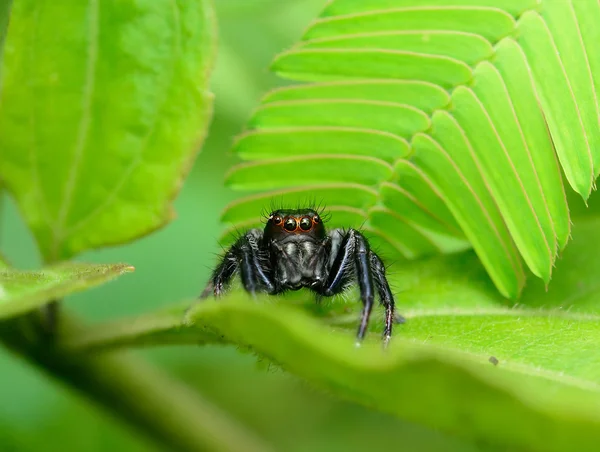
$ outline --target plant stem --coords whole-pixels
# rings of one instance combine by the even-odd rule
[[[67,384],[103,407],[112,414],[120,417],[172,450],[190,451],[265,451],[271,449],[257,437],[217,408],[206,401],[184,384],[169,377],[155,368],[125,353],[105,354],[84,354],[62,348],[47,341],[39,341],[40,336],[32,326],[31,318],[21,317],[0,323],[0,340],[10,349],[28,360],[62,382]],[[82,328],[62,314],[60,323],[69,325],[69,331],[76,331]]]

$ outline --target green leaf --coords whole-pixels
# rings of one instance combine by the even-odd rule
[[[124,264],[112,264],[108,265],[73,263],[66,263],[48,267],[38,271],[25,271],[4,267],[0,271],[0,320],[22,314],[40,307],[53,300],[60,299],[66,296],[107,282],[123,274],[135,270],[131,266]]]
[[[315,186],[309,189],[303,188],[285,190],[262,194],[236,201],[227,206],[221,218],[224,223],[236,223],[256,221],[256,214],[267,206],[272,210],[292,205],[313,205],[316,209],[323,205],[327,206],[328,213],[337,206],[342,205],[357,209],[361,209],[374,203],[377,197],[377,192],[363,185],[346,183]],[[318,198],[314,195],[318,192]]]
[[[352,34],[358,31],[363,32],[373,32],[405,30],[410,31],[449,30],[477,34],[490,41],[496,41],[514,31],[514,20],[512,16],[501,9],[489,8],[452,6],[440,7],[433,7],[422,2],[420,6],[392,8],[390,3],[389,8],[379,10],[374,8],[370,11],[363,11],[359,14],[354,13],[338,13],[316,21],[307,31],[305,35],[306,39]]]
[[[411,105],[427,114],[431,114],[435,110],[445,107],[450,103],[450,96],[445,90],[436,85],[426,82],[407,80],[382,80],[337,81],[293,86],[276,89],[268,93],[263,99],[263,104],[286,101],[319,99],[354,100],[368,99],[372,101],[391,102],[402,105]]]
[[[530,194],[520,177],[517,167],[498,133],[492,118],[475,91],[467,88],[459,87],[453,93],[453,108],[451,112],[465,132],[466,136],[476,149],[482,150],[475,155],[478,165],[496,200],[498,207],[518,249],[533,273],[548,282],[550,278],[553,260],[556,250],[549,242],[543,225],[547,222],[542,222],[534,208],[534,203],[530,198]]]
[[[10,13],[11,10],[12,0],[6,0],[0,3],[0,61],[2,61],[2,57],[4,49],[4,44],[6,37],[7,32]],[[2,66],[0,63],[0,77],[2,72]],[[1,90],[1,83],[0,88]]]
[[[449,57],[423,54],[407,51],[396,51],[384,49],[331,49],[306,49],[294,50],[281,54],[272,65],[272,69],[278,74],[294,80],[309,81],[331,80],[349,78],[385,78],[414,79],[436,84],[448,89],[460,84],[468,82],[472,75],[470,69],[465,63]]]
[[[392,178],[368,177],[366,165],[354,176],[343,174],[346,181],[367,186],[378,194],[370,205],[363,205],[365,230],[376,232],[393,249],[413,258],[431,252],[422,235],[441,253],[451,253],[468,246],[457,238],[467,237],[501,294],[516,299],[526,282],[522,259],[531,272],[549,284],[558,252],[566,246],[570,236],[570,216],[562,176],[586,200],[600,170],[600,89],[597,22],[600,6],[597,2],[565,2],[549,0],[331,0],[295,46],[276,57],[272,68],[281,76],[295,80],[317,82],[276,89],[266,95],[249,122],[249,129],[234,150],[245,160],[263,160],[257,178],[280,173],[287,149],[297,157],[317,152],[348,156],[355,154],[369,155],[393,164]],[[335,164],[315,172],[314,160],[295,161],[294,171],[308,176],[304,182],[293,176],[273,183],[236,184],[241,189],[290,188],[306,191],[341,181]],[[351,135],[298,136],[297,130],[325,128],[351,128],[353,135],[383,133],[387,140],[350,139]],[[408,188],[403,181],[407,168],[425,182]],[[407,141],[409,148],[398,152],[390,134]],[[396,222],[399,217],[419,233],[409,233]],[[401,194],[390,198],[393,185]],[[459,227],[463,233],[448,232]]]
[[[593,178],[593,162],[591,149],[583,127],[582,120],[576,100],[562,60],[551,33],[545,21],[536,12],[528,12],[522,18],[519,24],[520,33],[519,42],[528,58],[536,83],[538,97],[546,117],[547,124],[555,144],[557,153],[569,183],[585,200],[588,196],[591,189]],[[575,148],[576,152],[568,151]]]
[[[289,157],[276,160],[253,163],[237,166],[226,176],[226,183],[235,188],[254,189],[270,189],[297,185],[298,186],[311,182],[316,184],[324,180],[335,182],[349,182],[367,185],[375,185],[392,177],[392,168],[383,161],[372,157],[328,155],[318,155],[307,157]],[[297,170],[300,165],[303,169],[302,173]],[[331,167],[335,167],[335,173],[331,172]]]
[[[212,8],[207,0],[181,1],[124,1],[56,2],[49,0],[24,0],[14,3],[4,56],[3,89],[0,104],[0,175],[13,196],[47,260],[64,259],[87,249],[125,242],[149,233],[167,223],[174,216],[170,205],[198,151],[211,117],[212,97],[207,88],[209,73],[213,65],[215,36]],[[70,25],[57,33],[57,24],[62,24],[67,16]]]
[[[369,337],[360,349],[353,347],[360,303],[333,302],[319,305],[302,293],[286,297],[262,297],[255,299],[237,292],[219,301],[206,301],[196,304],[184,323],[185,303],[156,313],[96,326],[68,339],[64,346],[76,350],[101,351],[124,347],[175,344],[231,343],[252,349],[312,383],[337,395],[395,415],[494,448],[535,451],[594,450],[600,438],[600,361],[594,359],[600,334],[597,276],[600,266],[599,218],[594,217],[576,222],[573,242],[557,265],[554,284],[547,293],[543,283],[538,280],[526,289],[519,306],[508,306],[496,292],[472,252],[394,265],[391,277],[398,293],[397,310],[407,318],[406,324],[396,327],[392,345],[382,354],[379,334],[382,328],[378,314],[372,317]]]
[[[475,64],[482,60],[491,58],[493,54],[493,49],[489,41],[477,34],[453,31],[431,30],[426,33],[410,30],[408,31],[387,31],[372,33],[363,33],[331,38],[310,39],[298,47],[303,49],[330,47],[343,48],[361,48],[399,50],[407,50],[417,53],[423,53],[423,51],[433,50],[433,53],[447,56],[464,62],[470,65]]]
[[[427,130],[431,125],[428,116],[420,110],[408,105],[379,101],[318,99],[310,100],[271,102],[262,106],[256,111],[249,124],[253,128],[262,128],[267,129],[262,134],[277,133],[294,133],[296,130],[278,129],[292,124],[300,126],[306,126],[303,131],[312,126],[329,126],[358,127],[373,129],[403,137],[410,137],[418,132]],[[360,131],[352,130],[354,137],[350,134],[338,136],[332,135],[315,137],[314,142],[309,144],[318,146],[320,140],[339,146],[343,149],[349,148],[346,152],[351,152],[353,147],[361,148],[362,143]],[[240,142],[235,147],[237,152],[244,158],[253,157],[245,155]],[[388,147],[394,149],[394,143],[387,143],[382,141],[373,146]],[[244,143],[246,148],[265,146],[264,142],[259,143]],[[250,137],[256,138],[256,134],[242,135],[241,140],[245,141]],[[406,143],[402,154],[394,157],[406,156],[409,150]],[[275,131],[269,128],[279,127]],[[374,149],[370,154],[376,154]],[[368,147],[365,152],[369,151]]]
[[[322,154],[363,155],[375,157],[391,162],[398,158],[406,157],[410,151],[407,141],[394,134],[361,128],[320,126],[309,127],[279,128],[270,128],[259,133],[250,132],[241,136],[234,146],[234,150],[244,159],[266,159],[284,149],[287,156]],[[298,116],[302,112],[293,112]]]

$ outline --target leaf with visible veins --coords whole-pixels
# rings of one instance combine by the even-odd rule
[[[5,46],[2,96],[0,100],[0,174],[8,190],[14,196],[47,261],[66,259],[84,250],[128,241],[152,232],[172,219],[171,201],[177,193],[199,150],[212,114],[212,97],[207,88],[215,51],[215,25],[209,0],[175,1],[92,0],[88,2],[41,0],[24,0],[15,3]],[[56,23],[66,24],[65,17],[69,22],[57,34]]]

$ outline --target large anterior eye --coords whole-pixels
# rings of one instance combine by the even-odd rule
[[[296,229],[297,225],[297,223],[295,219],[291,217],[287,217],[284,222],[284,228],[288,231],[293,231]]]
[[[300,227],[303,231],[307,231],[311,229],[312,225],[312,220],[308,217],[304,216],[300,221]]]

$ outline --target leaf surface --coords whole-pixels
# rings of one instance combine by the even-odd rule
[[[597,275],[600,268],[600,245],[597,240],[598,218],[593,217],[576,222],[573,242],[557,265],[554,284],[547,293],[543,283],[537,280],[527,288],[518,307],[508,304],[498,295],[472,252],[397,264],[391,268],[390,277],[397,294],[398,311],[406,317],[406,324],[395,326],[395,335],[389,349],[383,354],[380,343],[381,321],[379,315],[372,315],[369,337],[360,349],[353,346],[360,303],[333,302],[317,304],[305,294],[299,293],[284,297],[261,297],[253,299],[237,291],[220,301],[206,301],[196,305],[183,321],[188,303],[137,318],[97,326],[70,340],[67,346],[77,349],[104,350],[123,347],[177,344],[231,343],[251,349],[283,366],[287,370],[337,395],[424,425],[485,445],[516,450],[594,450],[600,437],[600,361],[596,359],[600,330]]]
[[[66,263],[48,267],[38,271],[21,271],[3,266],[0,270],[0,320],[22,314],[40,307],[53,300],[60,299],[68,295],[91,288],[109,281],[123,274],[135,270],[131,266],[124,264],[111,264],[103,265],[97,264]]]
[[[14,197],[46,260],[66,259],[86,249],[129,241],[161,227],[174,217],[170,205],[194,159],[211,117],[212,96],[206,89],[214,55],[214,28],[211,5],[206,0],[182,1],[159,0],[151,2],[124,1],[56,2],[49,0],[27,0],[14,3],[4,55],[4,66],[0,104],[0,172],[7,188]],[[62,23],[69,17],[69,26],[56,33],[56,23]]]
[[[262,160],[261,174],[281,169],[282,149],[290,149],[298,157],[331,148],[339,156],[358,154],[356,150],[391,163],[394,171],[390,178],[366,177],[367,167],[348,181],[366,185],[378,194],[373,204],[360,206],[365,214],[364,230],[373,231],[402,255],[420,256],[431,251],[420,238],[424,235],[440,253],[452,253],[465,247],[454,239],[464,234],[485,266],[501,294],[517,299],[525,283],[525,267],[549,285],[557,256],[569,240],[571,223],[563,179],[586,200],[598,174],[600,115],[598,34],[594,19],[600,18],[600,3],[547,0],[331,0],[295,46],[276,57],[272,68],[283,77],[311,83],[276,89],[266,95],[248,124],[250,129],[234,149],[243,160]],[[314,127],[349,127],[373,136],[376,130],[405,140],[409,147],[398,153],[394,140],[363,140],[331,135],[310,141],[291,133],[271,142],[274,132]],[[340,181],[335,165],[302,183],[294,177],[276,186],[308,191],[311,187]],[[402,183],[407,168],[414,168],[426,183],[411,188]],[[390,197],[389,185],[394,185],[415,202]],[[447,233],[433,217],[462,230],[462,234]],[[310,159],[298,166],[307,173],[316,170]],[[396,222],[399,217],[419,233],[409,233]],[[236,184],[237,188],[261,189],[258,185]]]

